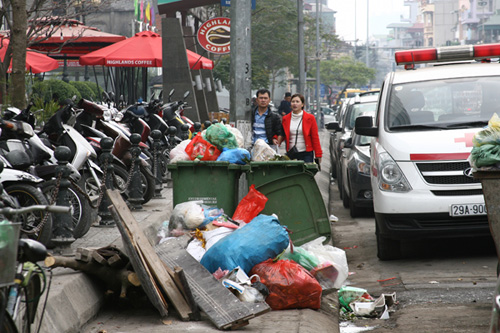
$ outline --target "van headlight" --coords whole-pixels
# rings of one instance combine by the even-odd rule
[[[404,175],[402,171],[397,164],[388,153],[384,152],[379,155],[379,170],[378,174],[379,188],[384,191],[401,192],[407,192],[412,190],[411,186]]]

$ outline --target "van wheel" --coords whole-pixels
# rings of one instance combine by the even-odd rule
[[[402,255],[401,254],[401,245],[400,241],[380,236],[378,229],[377,222],[376,223],[376,229],[377,251],[377,255],[380,260],[393,260],[400,259]]]

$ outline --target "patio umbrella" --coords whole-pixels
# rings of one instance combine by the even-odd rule
[[[113,67],[162,67],[162,39],[159,34],[149,31],[144,31],[135,34],[133,37],[115,43],[111,45],[79,57],[79,61],[81,65],[99,65]],[[201,56],[189,50],[186,50],[190,67],[192,69],[213,69],[213,61],[207,58]]]
[[[51,58],[43,54],[32,51],[28,47],[26,54],[26,71],[29,71],[35,74],[54,70],[59,67],[57,60]],[[8,47],[9,41],[8,39],[3,39],[0,43],[0,57],[3,62],[6,53]],[[8,70],[9,74],[12,70],[12,60]]]

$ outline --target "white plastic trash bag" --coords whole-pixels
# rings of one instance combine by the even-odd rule
[[[191,161],[191,160],[188,155],[185,151],[185,149],[191,140],[185,140],[181,142],[170,151],[170,163],[175,163],[178,161]]]
[[[195,259],[199,262],[205,253],[206,251],[207,250],[202,247],[202,245],[201,241],[197,239],[193,239],[188,245],[186,249],[187,252]]]
[[[301,245],[302,248],[312,253],[319,259],[321,263],[330,262],[338,271],[338,276],[334,284],[334,288],[340,289],[348,276],[348,266],[345,251],[341,249],[334,247],[330,245],[323,245],[323,242],[327,239],[323,236],[316,239],[305,244]]]
[[[269,146],[264,140],[260,139],[258,139],[254,144],[254,145],[251,152],[252,157],[252,161],[267,161],[275,157],[276,153],[276,151]]]
[[[241,131],[234,127],[230,125],[226,124],[226,127],[235,137],[239,148],[244,148],[244,139],[242,134]]]

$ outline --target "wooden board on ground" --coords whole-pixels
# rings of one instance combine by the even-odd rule
[[[107,190],[106,192],[112,204],[110,208],[111,213],[120,231],[124,244],[133,267],[138,276],[147,295],[150,300],[160,313],[161,317],[168,315],[168,306],[163,296],[164,293],[172,303],[179,314],[182,320],[189,320],[189,316],[191,312],[188,304],[170,276],[164,265],[160,261],[158,256],[149,242],[118,191],[116,190]]]
[[[271,310],[266,303],[252,303],[242,302],[218,281],[213,277],[211,273],[207,270],[185,250],[187,238],[185,237],[171,239],[156,246],[156,250],[161,260],[165,263],[172,269],[178,266],[182,267],[195,301],[201,309],[210,319],[218,329],[235,329],[248,324],[248,320]]]

